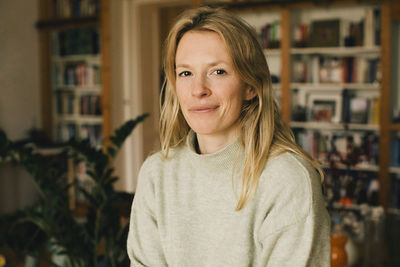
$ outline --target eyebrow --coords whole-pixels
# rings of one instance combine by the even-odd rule
[[[229,65],[229,63],[223,60],[219,61],[217,61],[208,63],[207,66],[212,67],[220,64],[224,64]],[[174,67],[177,68],[189,68],[190,66],[190,64],[182,63],[183,64],[178,64]]]

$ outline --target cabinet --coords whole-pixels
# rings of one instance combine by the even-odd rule
[[[109,0],[39,0],[40,19],[37,24],[40,36],[41,75],[42,93],[41,97],[42,105],[42,122],[44,130],[54,141],[63,142],[71,138],[88,138],[93,146],[99,145],[101,141],[109,136],[111,131],[110,110],[110,66],[109,52],[110,46],[109,41]]]
[[[371,200],[363,199],[372,205],[381,204],[386,208],[394,206],[391,197],[391,174],[398,170],[390,167],[390,156],[392,132],[399,127],[391,121],[391,93],[390,89],[391,51],[396,48],[391,46],[391,25],[396,16],[399,4],[394,1],[332,1],[319,4],[313,1],[207,1],[202,4],[222,5],[227,7],[249,22],[261,38],[261,43],[267,45],[265,53],[275,81],[284,120],[289,123],[296,135],[297,141],[315,157],[319,159],[327,170],[328,176],[333,169],[335,179],[340,180],[356,177],[355,183],[365,183],[379,190],[379,197],[375,193]],[[347,207],[357,209],[362,200],[356,200],[353,195],[351,200],[346,202]],[[279,25],[276,39],[268,40],[275,33],[270,31],[275,25]],[[338,196],[334,202],[339,202],[342,197]]]

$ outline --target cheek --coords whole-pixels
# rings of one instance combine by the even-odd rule
[[[185,90],[183,90],[182,84],[178,83],[176,83],[176,91],[175,91],[179,104],[182,105],[185,101],[185,96],[184,94]]]
[[[240,114],[244,99],[242,94],[238,92],[234,93],[227,94],[221,97],[224,99],[223,112],[225,114],[228,116],[232,116],[235,117],[239,114]]]

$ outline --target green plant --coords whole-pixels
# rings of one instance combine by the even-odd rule
[[[39,201],[33,205],[11,214],[0,216],[0,247],[11,249],[17,253],[31,255],[39,259],[43,256],[43,251],[47,250],[56,255],[64,255],[68,266],[98,266],[100,261],[107,266],[130,266],[125,250],[128,228],[128,224],[122,225],[120,221],[122,207],[132,200],[126,193],[115,191],[113,184],[119,179],[113,175],[114,170],[112,166],[114,159],[125,140],[130,134],[137,124],[146,119],[147,113],[127,122],[117,130],[107,143],[99,148],[94,148],[90,145],[88,140],[69,141],[61,152],[50,157],[46,157],[36,152],[29,143],[18,144],[9,140],[4,132],[0,130],[0,159],[6,159],[21,166],[31,175],[40,195]],[[76,162],[85,162],[87,169],[87,173],[92,180],[93,185],[90,191],[79,187],[76,183],[72,184],[67,182],[67,161],[70,157]],[[85,197],[86,209],[84,220],[77,221],[73,211],[69,208],[68,191],[71,186],[76,186]]]

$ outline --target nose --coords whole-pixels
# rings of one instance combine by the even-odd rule
[[[211,91],[207,85],[207,79],[206,77],[202,75],[198,75],[193,81],[192,88],[192,96],[197,97],[202,97],[209,96],[211,92]]]

